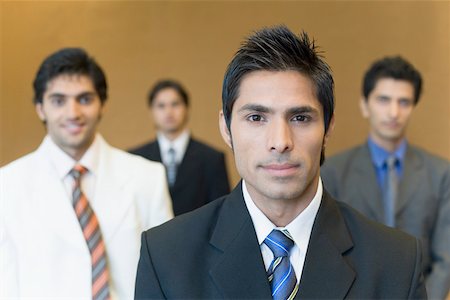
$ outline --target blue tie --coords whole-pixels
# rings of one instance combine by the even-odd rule
[[[384,194],[384,201],[385,219],[384,223],[388,226],[393,227],[395,226],[395,209],[398,193],[398,187],[399,183],[396,169],[396,165],[398,161],[395,156],[390,156],[386,161],[386,167],[387,171],[386,178]]]
[[[279,300],[294,299],[298,289],[296,275],[289,259],[289,252],[294,245],[294,241],[287,230],[282,231],[274,229],[266,238],[264,242],[271,250],[274,254],[274,258],[267,272],[272,291],[272,295],[273,299]]]

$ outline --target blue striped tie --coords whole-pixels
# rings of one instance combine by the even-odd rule
[[[264,242],[271,250],[274,254],[274,258],[268,270],[268,278],[271,286],[273,299],[280,300],[293,299],[297,293],[298,287],[295,272],[289,260],[289,252],[294,245],[294,241],[287,230],[282,231],[274,229],[266,238]]]

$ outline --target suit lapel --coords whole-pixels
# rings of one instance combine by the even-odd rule
[[[28,208],[36,211],[37,218],[41,219],[43,226],[47,227],[50,232],[54,232],[60,239],[76,248],[82,248],[88,251],[81,229],[80,225],[73,208],[71,200],[65,189],[62,181],[59,177],[57,171],[49,161],[46,154],[42,155],[39,149],[36,155],[36,164],[40,173],[32,183],[29,183],[33,186],[30,188],[33,206]]]
[[[271,292],[259,246],[254,228],[243,199],[241,184],[239,184],[225,200],[218,216],[218,220],[210,241],[211,245],[219,250],[220,254],[214,259],[210,273],[211,278],[221,292],[224,298],[256,298],[260,299],[271,298]]]
[[[370,212],[370,217],[375,220],[380,221],[384,221],[384,211],[381,200],[382,198],[381,193],[376,176],[376,173],[374,168],[369,150],[367,145],[363,145],[355,155],[354,161],[355,165],[355,172],[347,175],[350,177],[347,182],[351,182],[354,187],[358,192],[358,199],[361,199],[363,207],[361,211]]]
[[[151,143],[149,149],[150,157],[153,157],[155,161],[162,162],[161,154],[160,152],[160,148],[159,144],[157,140],[155,140],[155,142]]]
[[[100,136],[100,147],[98,175],[95,188],[94,199],[89,200],[96,214],[100,224],[104,240],[107,241],[114,235],[123,223],[123,220],[128,213],[132,203],[133,196],[132,191],[126,192],[127,182],[131,180],[128,172],[123,172],[128,166],[123,164],[122,160],[115,158],[114,153],[115,149],[112,149]]]
[[[297,295],[299,299],[321,298],[324,299],[343,299],[348,292],[355,278],[355,272],[343,257],[344,253],[353,247],[352,240],[336,202],[324,191],[322,202],[314,223],[299,286],[299,291]]]
[[[403,176],[400,182],[399,190],[399,194],[397,199],[396,208],[396,213],[399,213],[411,199],[414,199],[414,195],[417,193],[417,189],[420,188],[421,184],[426,178],[425,168],[422,167],[422,162],[420,158],[411,146],[408,146],[405,155],[403,171]]]
[[[195,156],[196,154],[195,147],[191,138],[190,138],[184,155],[182,160],[179,166],[178,165],[177,173],[174,186],[173,185],[172,189],[175,189],[185,181],[188,180],[192,180],[192,178],[189,178],[189,170],[195,169],[195,162],[198,162],[198,158],[197,160]]]

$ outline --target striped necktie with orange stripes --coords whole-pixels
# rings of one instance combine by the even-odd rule
[[[88,170],[80,165],[76,165],[69,174],[74,178],[73,199],[73,205],[91,255],[92,271],[92,299],[97,300],[110,299],[109,284],[108,285],[109,276],[107,267],[105,245],[102,238],[101,232],[97,218],[81,188],[81,176]]]

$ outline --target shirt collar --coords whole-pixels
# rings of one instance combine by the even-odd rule
[[[157,139],[159,144],[160,150],[163,156],[167,153],[170,148],[173,148],[175,151],[177,156],[177,160],[180,160],[183,156],[185,152],[189,142],[190,137],[190,133],[188,129],[185,129],[177,138],[172,141],[170,140],[166,137],[160,132],[157,133]]]
[[[394,152],[390,152],[386,150],[377,144],[373,140],[373,139],[369,137],[367,143],[371,154],[372,160],[376,167],[381,168],[384,164],[387,158],[393,155],[396,157],[400,164],[402,164],[405,156],[407,146],[407,142],[406,139],[403,140]]]
[[[296,245],[305,245],[309,240],[311,230],[320,206],[323,193],[323,188],[321,179],[319,178],[318,187],[316,193],[311,202],[294,220],[285,227],[289,231]],[[245,181],[244,179],[242,182],[242,188],[244,200],[254,225],[254,226],[260,246],[265,239],[271,232],[274,228],[283,229],[274,225],[254,203],[247,189]]]
[[[67,154],[58,146],[57,146],[48,134],[44,139],[40,147],[45,154],[48,158],[55,168],[59,178],[64,179],[69,173],[73,168],[77,162],[71,157]],[[99,158],[100,148],[100,144],[101,136],[97,134],[93,142],[81,159],[80,159],[78,163],[87,168],[90,173],[97,174]]]

